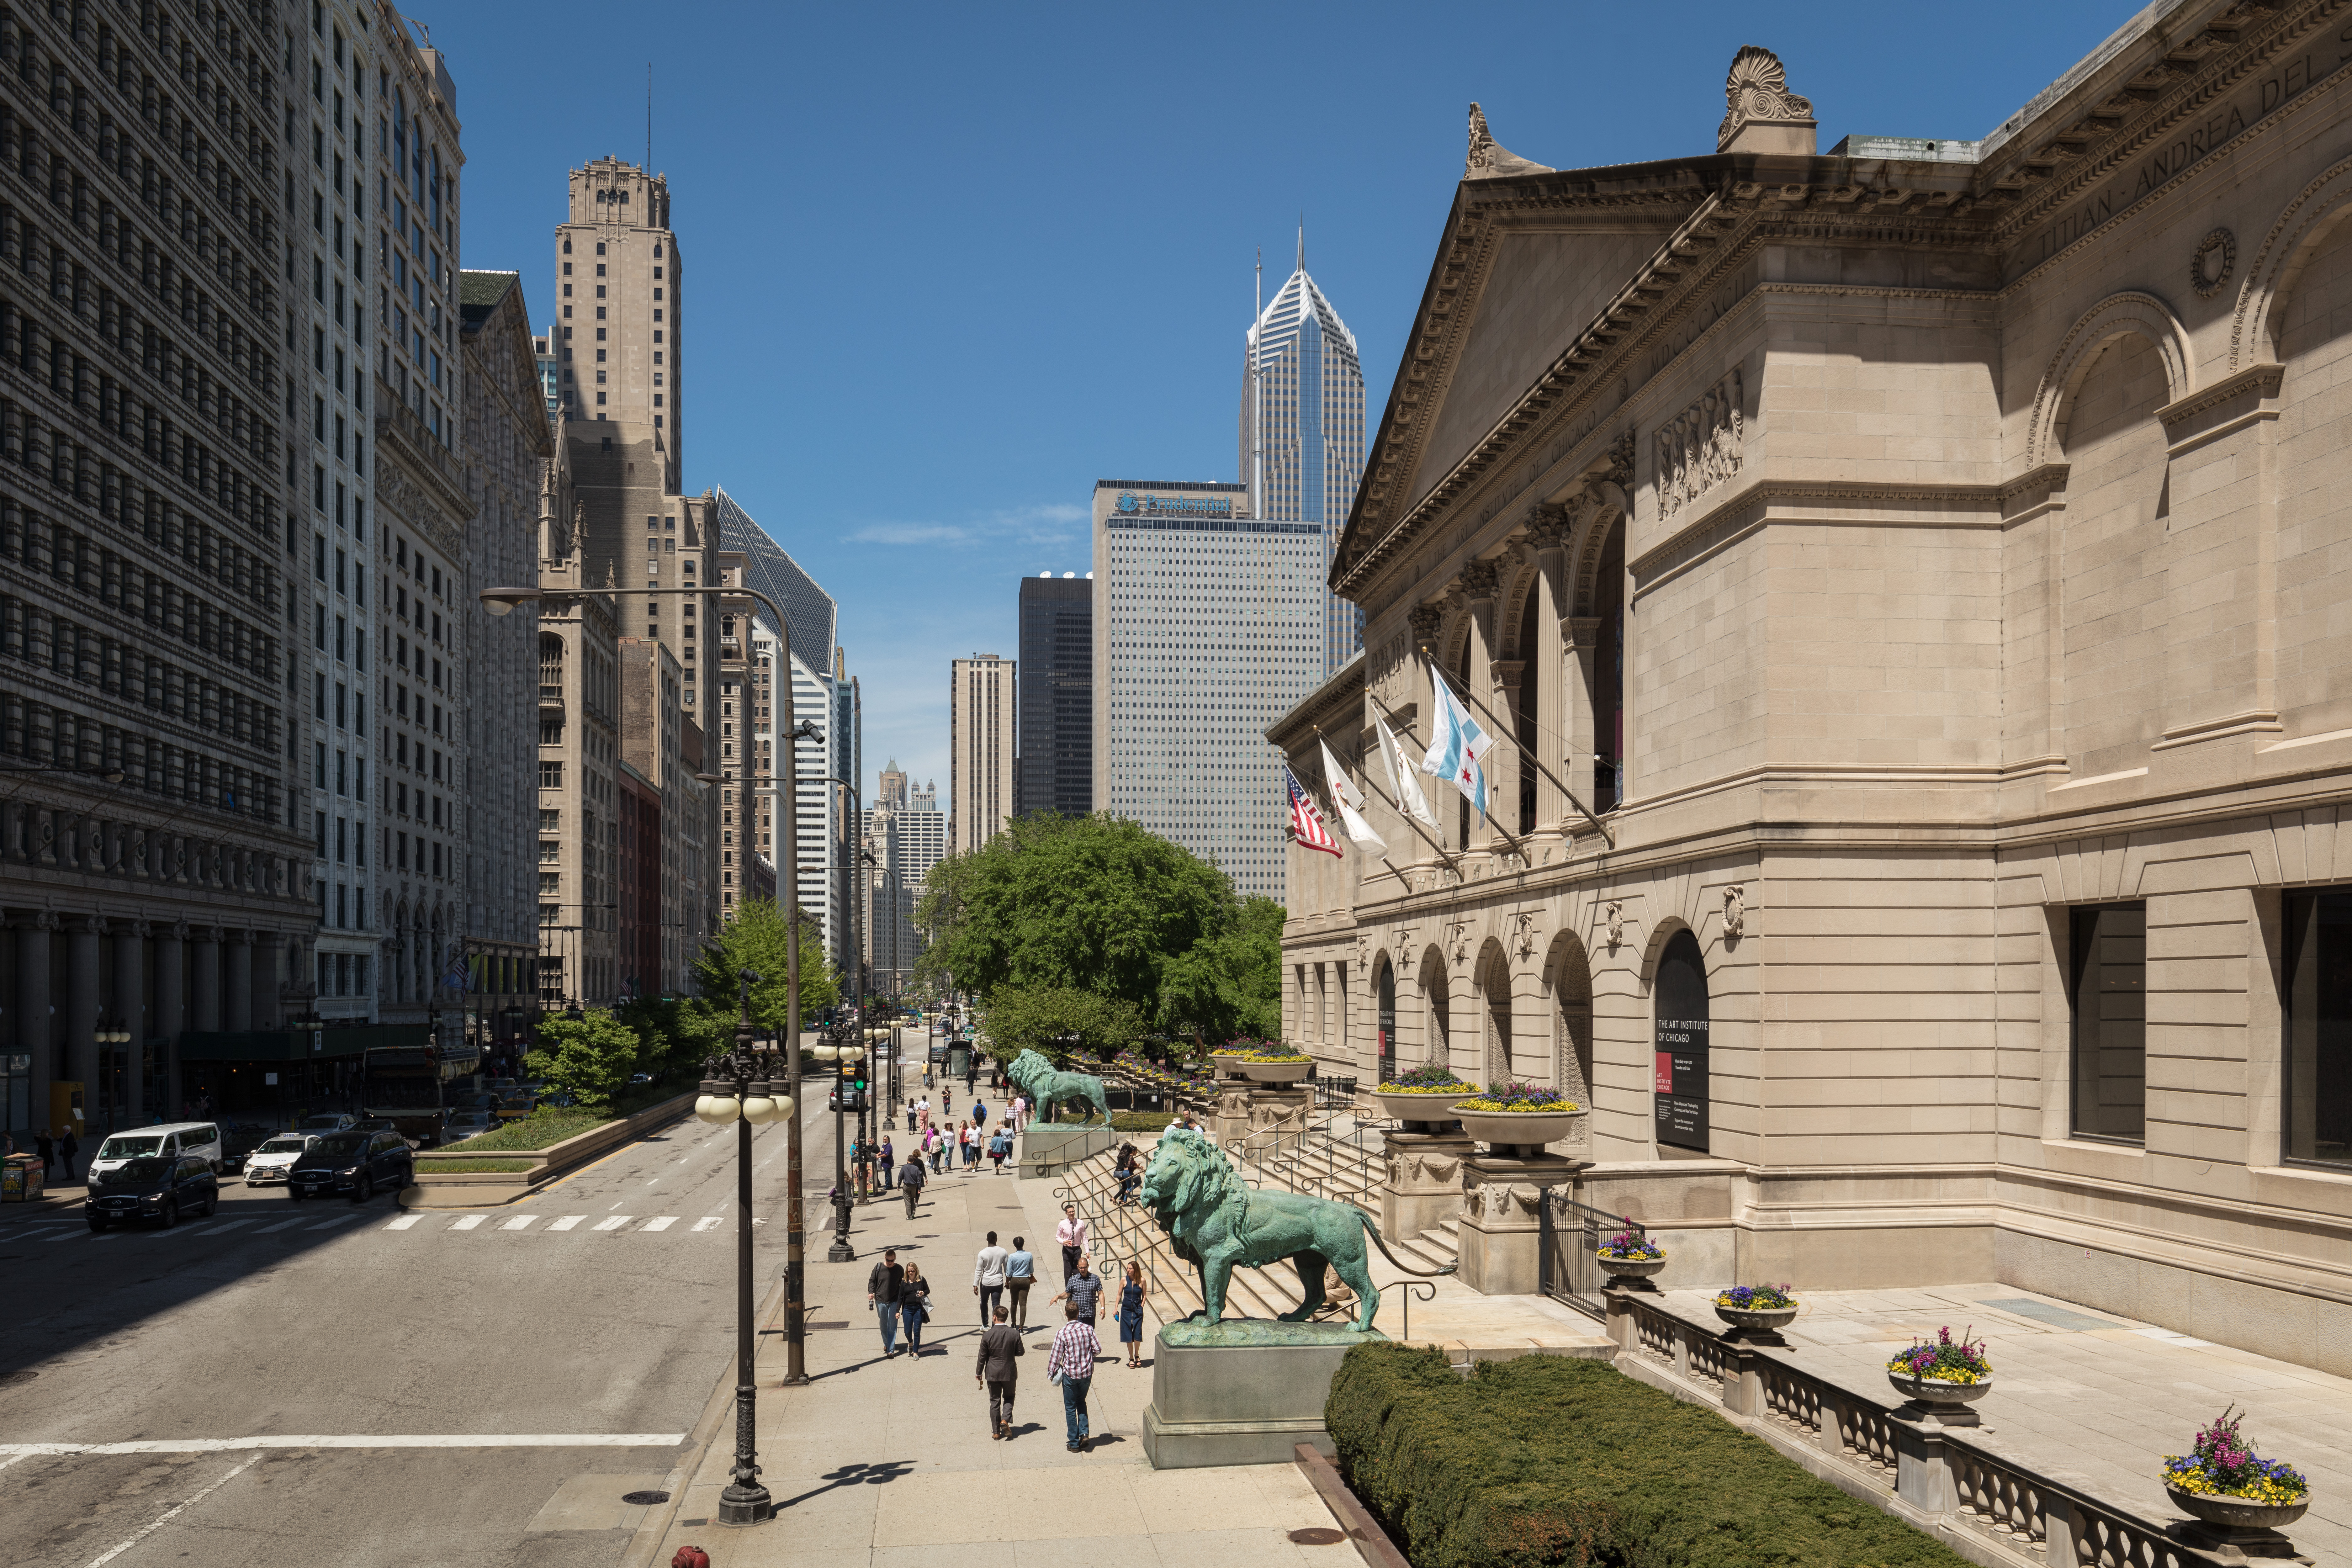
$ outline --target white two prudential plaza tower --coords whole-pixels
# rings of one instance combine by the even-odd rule
[[[1365,390],[1357,342],[1305,268],[1302,229],[1296,269],[1270,303],[1263,306],[1247,333],[1240,422],[1240,479],[1248,490],[1251,515],[1268,521],[1316,523],[1324,531],[1326,566],[1339,540],[1361,477],[1365,452]],[[1321,672],[1327,678],[1360,649],[1361,610],[1327,593],[1323,607]]]

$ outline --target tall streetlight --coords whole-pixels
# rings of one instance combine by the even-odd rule
[[[802,1073],[799,947],[795,927],[787,943],[785,1044],[784,1058],[788,1106],[786,1300],[787,1386],[808,1384],[805,1358],[805,1238],[803,1223],[803,1173]],[[587,597],[620,599],[635,594],[655,596],[738,595],[756,600],[772,616],[783,661],[780,682],[782,725],[789,733],[793,730],[789,622],[774,601],[749,585],[697,588],[606,588],[568,587],[551,593],[537,587],[494,587],[478,595],[487,613],[502,616],[521,605],[551,601],[568,603]],[[792,792],[782,791],[784,885],[797,889],[796,809]],[[750,1310],[747,1294],[739,1300],[739,1385],[747,1389],[751,1383]],[[744,1174],[742,1225],[749,1247],[749,1176]],[[749,1444],[751,1430],[739,1412],[739,1442]],[[738,1153],[748,1173],[749,1157],[747,1142]]]

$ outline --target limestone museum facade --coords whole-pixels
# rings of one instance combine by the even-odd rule
[[[1329,581],[1365,613],[1365,653],[1267,732],[1319,789],[1323,739],[1364,788],[1389,857],[1290,852],[1286,1029],[1334,1071],[1361,1078],[1441,1059],[1467,1078],[1544,1079],[1588,1104],[1578,1196],[1667,1232],[1686,1282],[1788,1280],[1818,1288],[1999,1279],[2235,1344],[2301,1343],[2340,1373],[2352,1365],[2352,31],[2333,4],[2190,0],[2151,8],[1979,142],[1851,139],[1820,153],[1811,106],[1769,52],[1741,51],[1712,154],[1563,171],[1505,152],[1473,108],[1470,151]],[[1375,740],[1379,719],[1417,756],[1430,738],[1432,661],[1494,731],[1486,814],[1426,777],[1434,826],[1401,816]]]

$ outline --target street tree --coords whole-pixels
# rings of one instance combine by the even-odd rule
[[[774,900],[751,899],[740,901],[737,912],[702,949],[691,967],[700,993],[696,1006],[720,1038],[731,1039],[739,1007],[740,974],[747,968],[762,977],[751,994],[751,1015],[758,1026],[781,1037],[788,1028],[787,918]],[[800,1004],[803,1021],[835,1005],[841,994],[839,978],[824,954],[821,923],[803,910],[798,917],[800,952]]]
[[[585,1108],[604,1111],[625,1090],[630,1076],[637,1070],[641,1043],[639,1034],[605,1009],[591,1009],[578,1018],[559,1015],[542,1019],[536,1031],[540,1044],[525,1057],[528,1069],[552,1088],[568,1092]]]
[[[1075,1055],[1085,1053],[1104,1058],[1133,1042],[1144,1031],[1144,1014],[1129,1001],[1068,986],[1030,987],[1007,984],[998,986],[980,1010],[979,1028],[996,1059],[1008,1063],[1026,1048],[1049,1058],[1058,1069],[1070,1070]]]

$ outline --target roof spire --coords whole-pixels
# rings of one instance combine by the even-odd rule
[[[1304,239],[1303,213],[1298,226],[1297,236],[1297,270],[1303,273],[1305,269],[1304,265]]]

